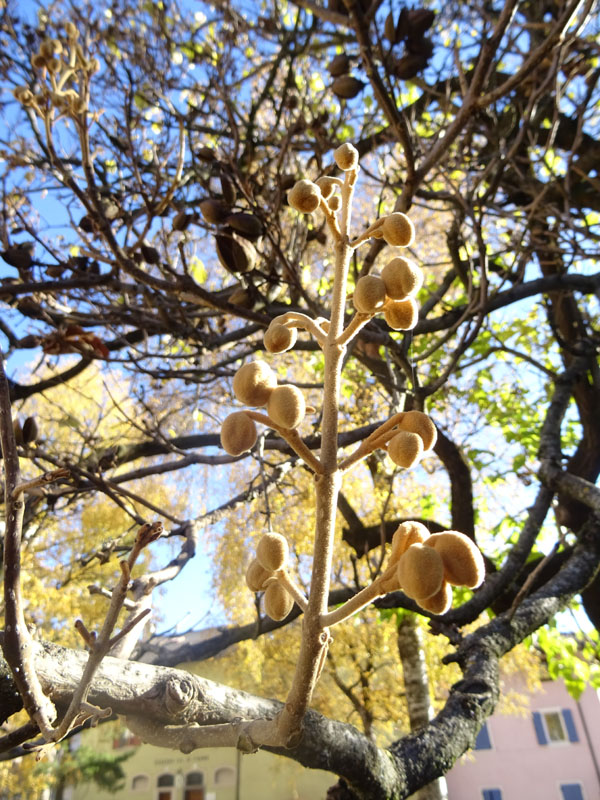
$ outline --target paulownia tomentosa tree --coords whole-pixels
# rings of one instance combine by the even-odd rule
[[[599,402],[596,257],[598,228],[597,17],[591,2],[446,3],[396,10],[383,3],[322,6],[305,1],[285,9],[202,8],[191,20],[174,7],[140,7],[134,26],[119,2],[102,11],[51,5],[27,22],[10,2],[2,9],[2,80],[7,89],[4,120],[2,332],[9,373],[3,389],[2,439],[5,470],[5,660],[16,670],[4,684],[2,708],[7,719],[24,703],[33,720],[2,739],[6,751],[51,730],[56,708],[62,729],[108,706],[173,747],[228,742],[248,749],[262,740],[308,766],[328,768],[344,778],[353,797],[404,797],[444,772],[469,745],[498,697],[498,659],[580,594],[589,617],[597,625]],[[102,658],[105,652],[130,655],[154,586],[175,576],[192,557],[202,528],[284,477],[302,459],[320,480],[341,448],[353,447],[375,473],[386,469],[375,448],[386,444],[403,462],[408,447],[425,448],[422,432],[402,425],[426,407],[438,434],[433,449],[448,477],[448,513],[423,507],[418,522],[434,533],[449,527],[483,543],[487,579],[471,599],[437,617],[448,601],[428,605],[427,590],[392,591],[398,568],[363,585],[329,588],[329,544],[314,582],[319,605],[306,615],[305,676],[289,708],[168,669]],[[377,606],[406,608],[431,617],[433,629],[449,637],[464,676],[430,725],[381,749],[350,727],[304,711],[328,635],[317,627],[357,605],[381,592]],[[106,629],[97,636],[79,625],[102,681],[79,682],[87,654],[30,639],[18,604],[19,552],[41,543],[48,520],[59,522],[99,492],[127,510],[138,533],[99,548],[93,559],[125,554]],[[344,370],[355,368],[380,391],[373,422],[360,421],[341,396],[346,428],[336,436],[333,407],[317,408],[312,433],[294,434],[304,399],[293,378],[277,387],[266,369],[268,426],[253,451],[262,467],[247,491],[187,520],[149,504],[136,482],[150,475],[229,463],[243,456],[263,412],[231,411],[228,380],[292,341],[298,321],[312,336],[297,338],[292,353],[312,358],[322,397],[334,398],[332,371],[317,360],[318,348],[353,345],[336,357]],[[132,386],[131,440],[106,441],[76,420],[71,445],[62,448],[26,410],[29,400],[95,368],[117,369]],[[384,227],[410,210],[421,231],[414,257],[426,267],[426,282],[395,297],[388,264],[405,256],[389,252]],[[347,196],[354,182],[331,154],[351,139],[361,157],[365,228],[362,261],[348,255]],[[336,501],[347,525],[343,536],[360,560],[407,521],[397,505],[380,526],[364,524],[356,500],[342,492]],[[252,586],[266,586],[266,609],[276,617],[304,595],[282,568],[286,545],[274,539],[281,554],[248,577]],[[176,557],[130,582],[129,572],[141,548],[160,533],[157,517],[169,522],[168,536],[182,545]],[[347,318],[346,290],[315,257],[322,245],[345,256],[356,316]],[[168,656],[192,661],[257,631],[255,624],[233,627],[192,651]],[[47,372],[23,379],[10,359],[24,349],[42,355]],[[545,521],[552,507],[560,530],[558,552],[544,561]],[[241,423],[247,436],[237,456],[208,450],[239,435]],[[499,614],[464,637],[459,629],[489,608]],[[127,593],[129,618],[115,638],[111,628]],[[317,200],[320,212],[304,218],[285,204],[296,205]],[[406,550],[437,563],[436,549],[417,542]],[[337,186],[345,204],[338,222],[327,186]],[[330,489],[319,501],[322,517],[331,520],[335,506]],[[492,485],[499,506],[486,511],[482,500]],[[284,749],[274,719],[289,721]],[[400,581],[406,589],[415,570],[405,565]],[[13,434],[9,397],[19,421]],[[261,623],[265,633],[283,622]],[[522,496],[522,513],[509,506]],[[420,308],[407,300],[416,289]],[[397,538],[390,558],[401,555]]]

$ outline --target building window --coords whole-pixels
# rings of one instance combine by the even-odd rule
[[[225,766],[217,769],[214,775],[214,783],[220,786],[233,786],[235,782],[235,771],[233,768]]]
[[[192,772],[187,774],[185,784],[184,800],[204,800],[204,776],[202,772]]]
[[[497,788],[491,789],[484,789],[482,792],[482,800],[502,800],[502,794],[501,790]]]
[[[562,800],[584,800],[581,784],[577,783],[571,783],[567,784],[560,784],[561,794]]]
[[[157,781],[158,793],[157,800],[173,800],[174,775],[170,774],[163,774],[158,777]]]
[[[574,743],[580,741],[576,730],[572,712],[568,709],[550,709],[533,713],[533,719],[535,731],[539,744],[545,745],[550,744],[557,744],[570,742]]]
[[[488,727],[486,722],[480,730],[475,741],[474,748],[476,750],[492,749],[492,746]]]
[[[131,787],[133,791],[142,791],[148,789],[150,783],[149,779],[147,775],[137,775],[133,777]]]

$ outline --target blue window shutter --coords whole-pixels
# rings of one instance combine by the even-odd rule
[[[580,784],[576,783],[577,784],[561,784],[560,788],[562,795],[562,800],[583,800],[583,796]]]
[[[491,749],[492,746],[486,722],[480,730],[476,738],[474,746],[474,750]]]
[[[544,728],[541,714],[538,712],[533,712],[533,720],[536,734],[539,744],[544,745],[548,744],[548,742]]]
[[[484,789],[482,793],[483,797],[483,800],[502,800],[502,794],[500,789]]]
[[[579,740],[575,726],[572,712],[568,709],[563,709],[562,714],[568,736],[570,742],[578,742]]]

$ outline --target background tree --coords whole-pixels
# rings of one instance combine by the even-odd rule
[[[130,4],[114,3],[105,10],[54,4],[27,20],[10,0],[1,11],[3,102],[2,337],[25,477],[64,467],[70,474],[26,501],[23,551],[33,564],[51,535],[101,501],[119,509],[118,523],[107,513],[99,556],[132,546],[133,529],[160,518],[177,549],[134,580],[129,621],[150,605],[152,587],[176,576],[194,554],[199,535],[232,510],[244,521],[251,499],[289,492],[302,467],[282,438],[270,433],[243,463],[245,484],[207,509],[181,507],[181,497],[151,497],[151,476],[178,476],[167,488],[200,485],[199,465],[228,470],[238,460],[217,450],[219,423],[231,409],[230,380],[242,361],[262,352],[262,334],[274,317],[291,310],[322,317],[332,278],[322,217],[301,217],[286,206],[286,192],[298,178],[338,174],[331,153],[343,141],[352,140],[361,154],[360,216],[365,226],[390,211],[409,211],[419,230],[413,256],[426,268],[418,325],[409,333],[393,332],[379,316],[362,329],[344,365],[342,446],[356,443],[397,410],[426,407],[438,427],[435,457],[414,475],[422,487],[435,480],[436,491],[421,490],[410,509],[383,499],[398,477],[375,455],[366,462],[373,498],[341,493],[342,540],[332,604],[356,593],[400,521],[421,518],[433,532],[450,526],[477,540],[486,557],[487,578],[480,592],[430,625],[449,638],[464,675],[433,722],[422,731],[392,742],[386,755],[365,736],[309,713],[302,743],[284,753],[306,764],[338,772],[354,797],[406,796],[444,772],[470,744],[498,698],[497,660],[580,595],[591,624],[600,625],[597,581],[600,444],[597,302],[600,275],[595,271],[598,237],[598,17],[593,2],[430,3],[402,10],[378,3],[303,3],[255,8],[199,6],[190,13],[171,4],[141,4],[132,20]],[[223,722],[274,713],[277,706],[230,692],[226,703],[209,683],[150,668],[118,666],[120,687],[89,701],[162,721],[178,707],[165,687],[188,685],[201,692],[187,702],[184,718]],[[246,617],[185,653],[150,642],[164,666],[205,657],[257,633],[257,622]],[[74,380],[93,381],[99,374],[107,389],[126,387],[107,396],[124,431],[73,412]],[[81,655],[49,647],[35,652],[40,679],[59,706],[71,698],[75,685],[57,674],[58,659],[80,665]],[[316,396],[323,379],[323,363],[314,341],[299,337],[287,377]],[[382,240],[373,240],[350,267],[352,283],[394,255]],[[72,439],[66,444],[40,400],[52,389]],[[164,692],[140,707],[119,692],[135,686],[137,695],[159,682]],[[379,607],[418,609],[397,591],[376,602]],[[315,452],[321,447],[317,417],[302,429]],[[28,726],[2,741],[9,749],[36,735]],[[21,706],[10,688],[1,703],[7,718]],[[82,570],[64,551],[58,559],[74,580]],[[118,643],[123,656],[132,650],[136,629]],[[22,352],[38,361],[28,373],[18,369]],[[249,542],[242,541],[231,564],[238,571]],[[258,633],[278,627],[259,616]],[[535,640],[555,648],[551,630]],[[108,678],[117,667],[107,658],[101,667]],[[477,620],[476,629],[466,637],[459,628]],[[389,774],[389,752],[402,768]],[[488,607],[499,615],[492,621],[480,616]],[[298,578],[308,573],[299,557]]]

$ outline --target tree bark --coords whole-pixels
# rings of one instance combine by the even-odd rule
[[[404,683],[411,731],[416,732],[426,727],[433,716],[433,710],[430,697],[429,681],[423,646],[422,632],[416,622],[415,615],[406,612],[402,617],[398,625],[398,648],[403,671]],[[413,796],[416,800],[447,800],[446,784],[444,778],[439,778],[416,792]]]

